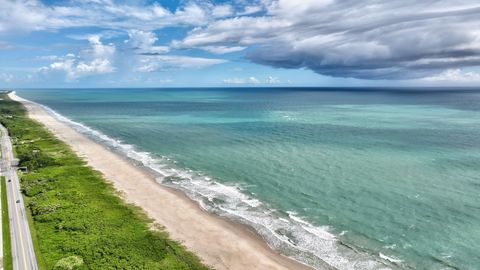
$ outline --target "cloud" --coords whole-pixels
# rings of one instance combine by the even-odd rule
[[[71,81],[81,77],[99,74],[111,73],[115,71],[115,67],[113,65],[113,60],[116,50],[115,46],[112,44],[103,44],[98,36],[92,36],[88,39],[91,47],[82,51],[79,56],[72,54],[68,54],[63,57],[53,56],[46,57],[56,61],[48,66],[41,67],[38,71],[40,73],[45,74],[57,71],[65,72],[67,81]]]
[[[175,55],[152,55],[150,56],[144,56],[139,58],[139,62],[137,66],[134,70],[136,72],[153,72],[167,70],[171,70],[191,68],[202,68],[223,63],[228,62],[223,59],[204,58],[198,57],[194,57]]]
[[[279,78],[271,76],[269,76],[268,78],[267,76],[266,83],[269,84],[277,84],[281,82],[279,79]]]
[[[224,79],[223,82],[229,84],[242,84],[246,83],[246,80],[242,78],[226,78],[228,79]]]
[[[137,30],[129,30],[128,32],[129,38],[126,42],[127,46],[132,49],[135,50],[139,53],[148,54],[161,54],[166,53],[170,50],[168,46],[158,46],[154,45],[158,39],[153,32]]]
[[[215,6],[212,11],[212,13],[213,17],[218,18],[227,17],[233,15],[234,12],[232,7],[229,5],[218,5],[220,6]]]
[[[119,52],[114,44],[105,44],[101,42],[99,35],[87,35],[89,47],[80,51],[78,55],[70,54],[63,56],[50,55],[37,57],[36,59],[42,61],[55,61],[49,65],[39,68],[37,73],[47,75],[51,73],[60,72],[65,73],[67,81],[71,82],[83,77],[94,75],[111,73],[118,70],[129,73],[144,73],[160,71],[175,70],[191,68],[196,69],[202,68],[227,62],[227,60],[221,59],[167,54],[170,49],[166,46],[161,46],[155,45],[158,39],[154,33],[149,31],[131,30],[128,33],[129,38],[124,41],[125,47]]]
[[[199,49],[218,55],[244,51],[245,58],[258,64],[287,69],[308,69],[322,75],[366,79],[401,79],[434,78],[452,71],[480,65],[480,2],[472,0],[451,0],[433,1],[399,0],[384,1],[374,0],[357,1],[351,0],[304,0],[300,3],[289,0],[238,0],[216,4],[212,1],[185,0],[175,9],[168,9],[157,2],[97,0],[47,2],[39,0],[0,0],[0,33],[43,31],[58,32],[62,29],[73,28],[83,30],[67,36],[72,38],[89,40],[91,48],[80,52],[74,58],[62,57],[54,62],[56,70],[64,70],[72,79],[93,74],[114,72],[114,62],[124,61],[124,65],[142,72],[191,67],[201,67],[221,63],[226,60],[187,56],[167,55],[175,50]],[[165,41],[166,45],[159,44],[155,31],[167,27],[184,27],[189,30],[186,36],[172,41]],[[124,36],[127,32],[128,40],[123,44],[117,44],[119,51],[115,46],[103,44],[99,41]],[[12,48],[10,44],[0,42],[0,49]],[[97,34],[92,35],[84,32],[96,29]],[[122,60],[115,56],[120,53],[127,59]]]
[[[88,55],[96,59],[100,58],[101,59],[111,59],[115,53],[116,49],[116,47],[112,44],[107,44],[109,45],[102,44],[102,43],[99,36],[92,36],[87,40],[90,42],[91,48],[85,51]]]
[[[135,55],[131,56],[136,63],[133,69],[134,72],[152,72],[170,70],[193,68],[196,69],[227,62],[226,60],[200,57],[191,57],[189,56],[165,54],[171,50],[168,46],[158,46],[154,44],[158,40],[155,33],[138,30],[128,30],[129,39],[125,42],[129,50],[133,50]]]
[[[202,49],[209,52],[217,54],[223,54],[241,51],[245,49],[247,47],[237,46],[230,47],[226,46],[206,46],[201,48]]]
[[[465,72],[460,69],[449,69],[439,74],[432,76],[424,78],[424,80],[434,82],[444,82],[442,81],[451,82],[480,82],[480,73],[478,72]]]
[[[256,77],[250,76],[252,77],[244,78],[228,78],[223,80],[224,83],[229,84],[258,84],[261,82]]]
[[[68,58],[63,61],[53,63],[48,67],[39,69],[42,71],[62,71],[66,72],[68,80],[73,80],[85,76],[96,74],[101,74],[113,72],[115,70],[107,59],[95,59],[92,61],[87,63],[82,61],[78,61],[74,58]]]
[[[241,16],[245,15],[249,15],[257,13],[262,11],[265,8],[261,5],[247,5],[249,6],[245,6],[243,10],[237,13],[237,15]]]
[[[188,2],[187,4],[179,6],[175,11],[169,11],[157,3],[146,5],[130,5],[117,3],[111,0],[100,0],[68,1],[55,5],[47,5],[38,0],[0,0],[0,32],[15,31],[26,31],[55,30],[68,28],[93,27],[122,30],[127,29],[135,29],[152,30],[175,25],[204,25],[213,17],[212,12],[216,10],[217,13],[222,11],[222,8],[218,9],[209,7],[203,7],[193,2]]]
[[[239,78],[237,77],[224,79],[223,82],[227,84],[261,84],[262,82],[263,81],[255,77],[251,76],[252,77],[243,78]],[[277,77],[272,76],[268,76],[263,82],[263,83],[268,84],[277,84],[281,83],[280,79]]]
[[[254,77],[249,77],[248,80],[249,83],[258,84],[261,82],[256,78]]]
[[[229,4],[215,4],[209,1],[198,1],[192,0],[182,1],[174,11],[164,7],[156,1],[150,4],[145,1],[84,0],[80,1],[60,1],[52,3],[39,0],[0,0],[0,32],[28,31],[56,30],[70,28],[95,27],[104,29],[104,39],[110,35],[117,36],[118,30],[122,31],[126,29],[140,29],[144,31],[151,31],[171,26],[204,26],[215,20],[236,16],[241,16],[256,13],[263,10],[263,0],[254,1],[249,4],[245,1],[238,1],[234,6]],[[71,38],[82,38],[82,35],[72,34]]]
[[[305,0],[300,4],[289,0],[265,1],[266,14],[254,17],[249,16],[221,19],[204,26],[193,29],[184,39],[173,42],[176,46],[187,48],[200,48],[244,46],[252,46],[245,57],[256,63],[280,68],[297,69],[310,69],[320,74],[337,77],[349,77],[365,79],[411,79],[428,77],[448,69],[480,66],[480,4],[476,1],[459,1],[453,0],[421,2],[413,0],[380,1],[374,0],[361,1]]]
[[[246,6],[243,11],[235,10],[244,6],[239,3],[237,7],[227,4],[213,4],[209,2],[195,1],[185,1],[172,11],[155,2],[144,5],[145,1],[129,1],[97,0],[71,1],[62,1],[58,3],[48,4],[39,0],[0,0],[0,32],[55,30],[69,28],[96,27],[106,29],[104,35],[115,35],[119,33],[111,30],[139,29],[150,31],[171,26],[203,26],[216,19],[255,13],[262,9],[259,5]],[[76,39],[76,34],[71,36]]]
[[[38,56],[34,58],[34,60],[43,61],[55,61],[62,60],[63,58],[62,56],[52,55],[46,55],[42,56]]]

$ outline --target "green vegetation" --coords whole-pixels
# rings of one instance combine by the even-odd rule
[[[2,219],[2,228],[3,250],[3,269],[7,270],[11,270],[13,268],[12,264],[11,249],[11,242],[10,235],[9,218],[7,201],[6,190],[6,179],[2,176],[0,181],[1,183],[1,197]]]
[[[0,103],[0,122],[8,128],[21,166],[27,167],[29,172],[21,175],[21,184],[26,204],[31,215],[34,244],[41,269],[208,269],[199,262],[198,258],[179,244],[169,239],[167,234],[156,226],[152,226],[151,222],[141,210],[134,206],[126,203],[120,198],[111,185],[107,183],[100,173],[89,167],[71,151],[69,147],[57,139],[41,125],[27,117],[24,107],[18,103],[10,100],[4,94]]]

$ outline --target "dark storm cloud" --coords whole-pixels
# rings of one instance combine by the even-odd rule
[[[480,66],[480,4],[476,1],[457,1],[453,0],[431,1],[330,1],[306,0],[299,3],[295,1],[279,0],[266,3],[267,14],[260,17],[243,17],[220,20],[201,28],[194,29],[184,40],[175,42],[175,46],[200,48],[210,46],[249,46],[253,47],[245,54],[247,58],[256,63],[290,69],[306,68],[328,76],[370,79],[406,79],[427,77],[441,72],[447,69]]]

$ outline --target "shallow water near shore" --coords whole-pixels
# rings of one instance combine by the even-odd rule
[[[182,189],[208,210],[254,227],[272,246],[287,255],[321,269],[327,264],[340,269],[379,269],[383,268],[430,269],[476,269],[480,262],[480,133],[480,91],[452,89],[384,90],[376,89],[238,89],[95,89],[17,90],[20,96],[45,105],[71,120],[71,125],[157,172],[159,182]]]

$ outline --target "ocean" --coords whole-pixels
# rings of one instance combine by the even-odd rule
[[[252,227],[274,248],[286,255],[320,269],[331,267],[339,269],[474,269],[480,268],[480,89],[418,88],[213,88],[123,89],[18,89],[17,95],[49,107],[56,116],[69,123],[77,129],[155,173],[159,183],[181,189],[207,210]]]

